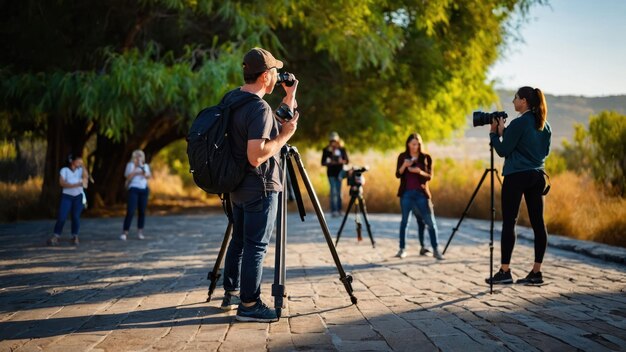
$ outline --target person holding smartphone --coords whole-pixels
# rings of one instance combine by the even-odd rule
[[[125,185],[128,191],[127,196],[127,210],[123,225],[123,232],[120,236],[121,240],[126,241],[131,223],[134,215],[135,209],[138,209],[138,216],[137,227],[138,229],[137,238],[141,240],[145,238],[143,231],[145,223],[145,214],[147,206],[149,191],[147,180],[152,177],[150,166],[145,161],[145,154],[142,150],[138,149],[132,152],[131,160],[127,163],[125,171]]]
[[[344,176],[343,166],[349,163],[348,155],[343,142],[336,131],[329,134],[329,145],[323,150],[321,164],[327,167],[327,175],[330,187],[330,205],[332,216],[335,217],[341,216],[342,200],[342,194],[341,190],[342,180]]]
[[[406,150],[399,155],[397,160],[396,177],[401,180],[397,196],[401,198],[400,199],[402,214],[402,218],[400,226],[400,247],[396,257],[405,258],[407,254],[406,249],[406,230],[410,212],[413,212],[416,217],[420,218],[428,228],[432,248],[434,257],[440,260],[444,259],[443,255],[438,251],[438,230],[435,218],[431,194],[427,183],[432,180],[433,174],[433,164],[432,157],[423,151],[422,144],[423,144],[421,136],[415,132],[409,135],[405,144]],[[424,256],[427,252],[422,239],[420,254]]]

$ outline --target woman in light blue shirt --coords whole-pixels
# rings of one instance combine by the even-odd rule
[[[152,177],[151,171],[149,165],[145,163],[145,155],[142,150],[138,149],[132,152],[131,160],[127,163],[125,171],[126,182],[125,185],[128,190],[127,197],[127,211],[123,226],[123,232],[120,237],[121,240],[127,240],[129,229],[134,215],[135,209],[138,209],[138,219],[137,223],[138,231],[138,239],[144,239],[143,231],[145,222],[145,215],[149,193],[147,180]]]

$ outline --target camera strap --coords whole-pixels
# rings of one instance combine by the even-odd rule
[[[545,184],[544,183],[544,188],[542,194],[544,196],[548,194],[551,188],[550,178],[548,174],[544,171],[546,170],[541,170],[541,172],[544,178]]]

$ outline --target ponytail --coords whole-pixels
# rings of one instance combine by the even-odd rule
[[[546,102],[545,97],[541,90],[539,88],[535,88],[534,90],[537,96],[537,104],[534,109],[535,117],[535,126],[537,130],[542,131],[545,125],[547,119],[547,115],[548,111]]]
[[[518,89],[517,95],[521,99],[526,99],[529,109],[534,113],[535,117],[535,125],[536,129],[540,131],[544,128],[547,117],[548,110],[547,105],[544,94],[542,92],[539,88],[534,88],[527,86]]]

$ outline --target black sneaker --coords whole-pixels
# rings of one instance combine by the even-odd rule
[[[236,320],[246,322],[275,322],[279,320],[275,311],[275,310],[270,308],[266,305],[259,299],[254,305],[250,307],[246,307],[240,304],[237,310]]]
[[[511,274],[511,270],[504,272],[501,267],[501,269],[491,278],[484,279],[487,284],[512,284],[513,282],[512,276]]]
[[[515,284],[529,284],[527,285],[539,284],[543,283],[542,274],[540,271],[535,273],[531,270],[528,275],[524,278],[518,279]]]
[[[239,295],[229,292],[225,292],[220,308],[223,310],[228,311],[237,308],[241,302]]]
[[[428,254],[429,253],[431,252],[427,249],[423,247],[422,247],[419,252],[420,256],[424,256]]]

